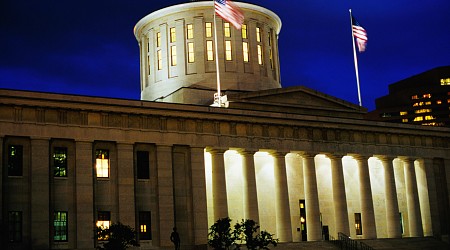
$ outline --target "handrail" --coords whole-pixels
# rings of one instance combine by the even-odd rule
[[[343,233],[339,232],[338,235],[338,239],[337,241],[339,246],[341,250],[374,250],[373,248],[366,244],[362,242],[358,242],[358,241],[352,239],[348,236]]]

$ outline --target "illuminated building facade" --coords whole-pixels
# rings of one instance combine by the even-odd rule
[[[376,110],[370,113],[370,118],[385,121],[392,122],[413,124],[429,126],[443,126],[450,127],[450,65],[433,69],[389,85],[389,94],[380,98],[376,99]]]
[[[161,10],[140,21],[135,29],[141,50],[142,101],[6,90],[0,91],[0,179],[2,238],[1,245],[11,249],[93,249],[104,240],[96,236],[96,228],[119,222],[137,229],[140,249],[147,249],[172,246],[169,237],[174,225],[178,228],[183,249],[206,249],[208,228],[218,219],[228,216],[235,222],[245,218],[253,219],[282,242],[317,241],[327,238],[323,231],[336,238],[338,231],[357,239],[391,238],[429,236],[448,237],[449,227],[450,129],[369,121],[365,119],[366,109],[305,87],[280,88],[276,35],[281,24],[273,13],[258,6],[242,4],[248,29],[248,58],[244,49],[235,54],[235,75],[228,71],[226,42],[219,46],[221,64],[228,98],[228,108],[210,107],[214,91],[212,75],[206,68],[208,49],[194,44],[194,58],[196,73],[188,74],[190,29],[206,36],[213,8],[198,1]],[[170,77],[170,37],[176,33],[176,64],[185,66],[175,69],[180,83]],[[244,48],[242,34],[234,30],[231,39],[232,48]],[[157,95],[165,98],[152,100],[153,84],[172,85]],[[156,54],[147,59],[147,44],[160,43],[162,59],[158,57],[157,45],[149,46]],[[268,45],[272,37],[274,70],[265,65],[271,62]],[[179,40],[183,33],[186,47],[178,51]],[[182,22],[181,15],[195,16],[192,28],[190,18]],[[251,73],[244,70],[247,58],[250,62]],[[172,19],[171,13],[181,9],[183,13]],[[260,27],[261,55],[258,48],[258,27]],[[149,64],[151,69],[149,78],[146,70]],[[151,22],[162,22],[154,27]],[[192,85],[183,85],[192,80]]]

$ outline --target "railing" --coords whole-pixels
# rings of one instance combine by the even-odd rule
[[[362,242],[359,242],[350,238],[350,237],[342,233],[338,233],[338,239],[333,238],[335,237],[330,236],[330,241],[334,244],[338,246],[342,250],[374,250],[373,248]]]

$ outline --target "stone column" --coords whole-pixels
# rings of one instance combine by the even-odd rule
[[[227,191],[226,186],[226,180],[224,158],[224,154],[225,150],[221,149],[211,149],[207,150],[211,153],[212,161],[212,185],[213,201],[214,217],[214,221],[223,218],[228,217]]]
[[[53,211],[49,211],[49,143],[49,139],[37,139],[33,138],[31,141],[31,175],[30,173],[31,184],[31,240],[36,249],[49,249],[50,245],[50,237],[48,227],[50,224],[49,218],[53,218]]]
[[[3,225],[4,221],[6,224],[6,218],[4,218],[3,207],[4,202],[2,201],[6,198],[4,197],[3,196],[3,186],[7,183],[4,178],[5,176],[6,178],[7,170],[7,164],[3,164],[4,160],[3,155],[3,144],[4,138],[0,136],[0,180],[2,184],[0,186],[0,224]],[[0,237],[0,245],[6,245],[6,240],[8,240],[3,237]],[[0,232],[4,232],[7,230],[5,229],[0,229]]]
[[[91,142],[76,141],[76,166],[75,170],[76,182],[76,217],[77,231],[76,235],[77,239],[76,249],[92,249],[96,238],[94,224],[95,224],[94,217],[94,206],[93,202],[94,198],[94,186],[93,182],[94,178],[93,175],[94,167],[92,146]]]
[[[119,215],[118,217],[120,222],[126,225],[130,225],[132,228],[136,228],[135,207],[135,201],[134,178],[134,157],[133,144],[117,143],[118,165],[118,181],[117,179],[118,187],[118,197]]]
[[[427,229],[432,231],[428,233],[435,236],[440,235],[441,229],[439,214],[438,203],[436,183],[434,168],[434,160],[430,158],[424,158],[423,161],[423,166],[427,182],[427,189],[429,201],[428,205],[430,210],[430,217],[431,229]],[[429,236],[425,230],[424,235]]]
[[[419,200],[418,193],[417,182],[414,164],[414,160],[410,158],[402,158],[404,169],[405,179],[406,193],[408,212],[409,229],[411,237],[422,237],[423,235],[422,221],[421,217]]]
[[[350,235],[349,222],[346,196],[342,159],[343,155],[327,155],[331,161],[332,188],[333,192],[333,197],[334,209],[335,215],[336,233],[342,232],[347,235]],[[337,234],[335,235],[337,238]]]
[[[322,231],[320,219],[320,213],[317,183],[315,166],[314,157],[316,155],[306,154],[302,154],[303,160],[304,187],[305,191],[305,205],[306,215],[307,237],[307,241],[317,241],[322,240]]]
[[[423,232],[424,236],[433,236],[432,223],[431,218],[429,190],[429,184],[427,178],[426,167],[425,163],[432,166],[432,159],[424,160],[422,159],[417,161],[417,166],[415,167],[416,171],[417,181],[418,192],[420,208],[421,215],[423,227]]]
[[[289,199],[286,170],[285,153],[275,152],[272,155],[274,159],[274,171],[275,193],[275,202],[276,218],[277,238],[279,238],[280,242],[292,242],[292,229],[290,216]]]
[[[242,162],[243,182],[244,188],[243,192],[244,202],[244,219],[251,219],[255,221],[259,222],[259,215],[257,194],[256,177],[255,172],[254,155],[256,151],[242,150],[238,152],[242,155]]]
[[[191,154],[192,184],[193,205],[194,225],[194,241],[195,245],[207,245],[207,238],[204,236],[208,234],[208,226],[206,186],[205,168],[204,155],[204,147],[190,147]]]
[[[379,158],[382,163],[384,169],[385,191],[386,220],[386,223],[388,238],[400,238],[402,237],[400,221],[399,210],[396,188],[394,171],[393,167],[393,163],[394,157],[381,156]]]
[[[157,199],[158,215],[156,216],[157,220],[157,227],[155,241],[159,242],[159,246],[171,246],[173,245],[169,237],[175,224],[174,217],[174,204],[173,185],[172,162],[172,146],[168,145],[156,145],[157,165]]]
[[[364,239],[375,239],[377,236],[375,218],[373,200],[371,188],[370,175],[368,161],[369,157],[365,156],[355,156],[354,158],[358,161],[358,165],[360,188],[361,215],[362,225],[362,231]]]

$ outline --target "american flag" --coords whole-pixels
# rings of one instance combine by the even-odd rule
[[[358,47],[359,52],[363,52],[365,51],[368,39],[367,33],[366,31],[352,15],[352,28],[353,34],[356,39],[356,40]]]
[[[225,20],[229,22],[237,29],[241,29],[243,21],[244,21],[244,16],[242,12],[239,7],[229,0],[215,0],[215,10],[216,14],[223,18]]]

